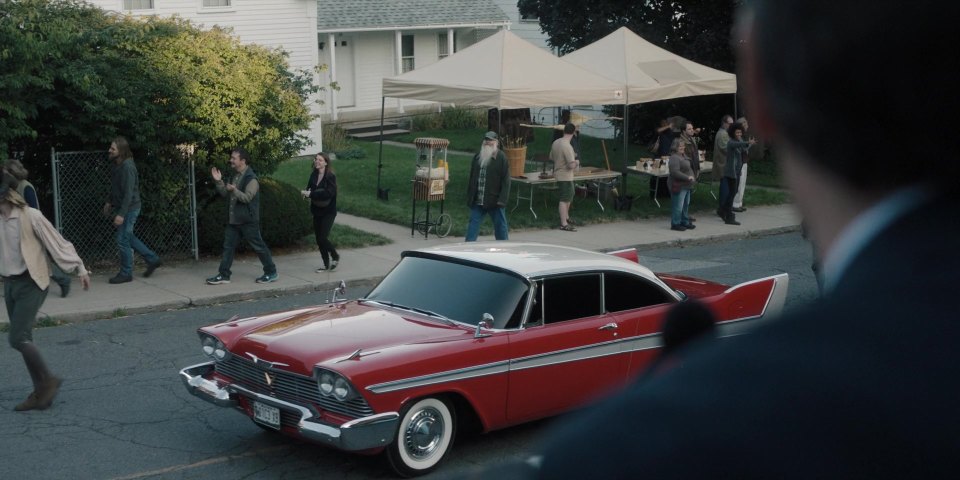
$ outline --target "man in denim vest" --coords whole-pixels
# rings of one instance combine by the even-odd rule
[[[267,283],[276,281],[278,274],[269,249],[262,238],[259,219],[259,209],[260,189],[256,174],[248,164],[250,155],[243,149],[238,147],[232,150],[229,164],[237,173],[229,183],[225,183],[221,172],[215,167],[211,167],[211,175],[215,182],[217,191],[220,195],[229,198],[229,221],[225,228],[223,252],[218,274],[205,280],[210,285],[230,283],[231,271],[235,250],[243,237],[257,255],[263,266],[264,274],[256,279],[256,283]]]

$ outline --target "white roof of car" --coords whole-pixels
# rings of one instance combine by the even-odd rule
[[[489,265],[514,272],[525,277],[530,278],[562,273],[597,270],[613,270],[633,273],[659,283],[652,271],[632,261],[609,254],[570,247],[537,243],[521,242],[489,241],[491,242],[469,242],[418,249],[414,251],[456,258]]]

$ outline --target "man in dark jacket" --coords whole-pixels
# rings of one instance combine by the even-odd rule
[[[954,478],[960,470],[960,383],[960,315],[957,311],[960,227],[943,219],[960,210],[956,184],[960,171],[957,154],[944,154],[939,142],[902,142],[898,119],[919,117],[950,125],[956,114],[952,105],[960,70],[952,67],[930,76],[866,74],[886,71],[894,58],[900,72],[923,72],[931,58],[957,59],[952,42],[943,42],[943,32],[954,30],[960,3],[920,0],[903,9],[903,3],[886,0],[871,2],[867,13],[859,3],[818,0],[755,0],[744,3],[734,43],[739,46],[738,79],[744,82],[751,126],[775,144],[782,173],[812,239],[822,253],[823,298],[745,334],[685,350],[683,367],[627,388],[623,393],[578,416],[560,420],[561,430],[549,432],[540,458],[510,478],[684,478],[857,479]],[[870,167],[863,165],[862,141],[866,137],[875,142]],[[903,175],[904,158],[920,159],[922,166]]]
[[[118,136],[112,142],[108,152],[109,159],[114,162],[111,171],[111,185],[109,197],[103,208],[104,214],[110,217],[116,230],[116,238],[120,259],[120,269],[116,276],[109,279],[110,284],[128,283],[132,281],[133,254],[134,250],[142,256],[147,265],[143,275],[148,278],[161,264],[160,257],[138,238],[133,230],[141,208],[138,173],[128,141],[123,136]]]
[[[508,201],[510,188],[509,165],[505,155],[497,146],[498,138],[496,132],[490,131],[485,134],[481,150],[472,160],[470,174],[468,183],[467,204],[470,209],[470,216],[465,241],[476,241],[478,236],[480,223],[484,215],[489,215],[493,221],[495,238],[499,240],[508,240],[508,224],[505,212],[505,207]]]
[[[262,264],[264,274],[256,279],[256,283],[267,283],[276,281],[278,274],[270,252],[261,235],[259,203],[260,199],[260,186],[255,173],[249,165],[249,155],[243,148],[236,148],[232,150],[229,162],[231,166],[237,173],[230,183],[225,183],[221,172],[215,167],[211,167],[211,175],[216,183],[216,189],[220,195],[229,198],[229,220],[225,228],[224,248],[218,274],[205,280],[210,285],[230,283],[231,269],[235,251],[241,238],[245,239],[257,255]]]

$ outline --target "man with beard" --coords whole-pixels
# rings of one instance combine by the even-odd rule
[[[465,241],[476,241],[478,236],[480,223],[484,215],[489,215],[493,221],[495,240],[508,240],[508,226],[505,210],[510,188],[509,165],[505,155],[498,147],[498,135],[494,132],[489,130],[484,136],[483,142],[479,153],[473,157],[468,184],[467,200],[470,216]]]
[[[225,227],[223,249],[218,274],[205,280],[208,285],[218,285],[230,283],[232,273],[231,268],[234,258],[235,251],[241,239],[245,239],[262,264],[263,275],[255,279],[255,283],[268,283],[275,282],[279,276],[269,248],[262,237],[260,226],[260,186],[257,175],[249,164],[250,157],[246,149],[236,147],[231,150],[229,162],[236,174],[230,181],[226,181],[218,167],[211,167],[211,174],[218,194],[229,199],[228,222]]]
[[[118,136],[112,142],[108,152],[109,159],[114,162],[111,171],[111,185],[109,197],[103,208],[104,215],[111,217],[113,224],[116,229],[116,238],[120,259],[120,269],[116,276],[109,279],[110,284],[128,283],[132,281],[133,251],[140,253],[147,265],[143,277],[149,277],[162,263],[157,254],[141,241],[134,233],[134,227],[141,208],[138,173],[128,141],[123,136]]]

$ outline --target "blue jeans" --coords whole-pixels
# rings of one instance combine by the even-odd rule
[[[677,193],[671,193],[671,226],[680,225],[686,226],[690,224],[688,213],[689,204],[692,190],[683,188]]]
[[[156,263],[159,259],[158,255],[143,243],[134,233],[134,227],[140,210],[130,210],[124,217],[124,221],[120,226],[116,227],[116,240],[119,252],[120,260],[120,275],[132,276],[133,258],[133,251],[139,253],[148,264]]]
[[[246,224],[229,224],[225,226],[225,232],[222,257],[219,267],[219,273],[230,279],[231,273],[230,269],[232,265],[236,248],[239,244],[241,238],[244,238],[257,255],[262,265],[265,274],[274,274],[278,272],[274,263],[269,249],[262,238],[259,223],[248,223]]]
[[[508,225],[504,207],[496,207],[488,209],[478,205],[471,206],[470,216],[465,241],[476,241],[478,236],[480,223],[484,215],[489,214],[493,222],[494,228],[494,232],[496,240],[508,240]]]

